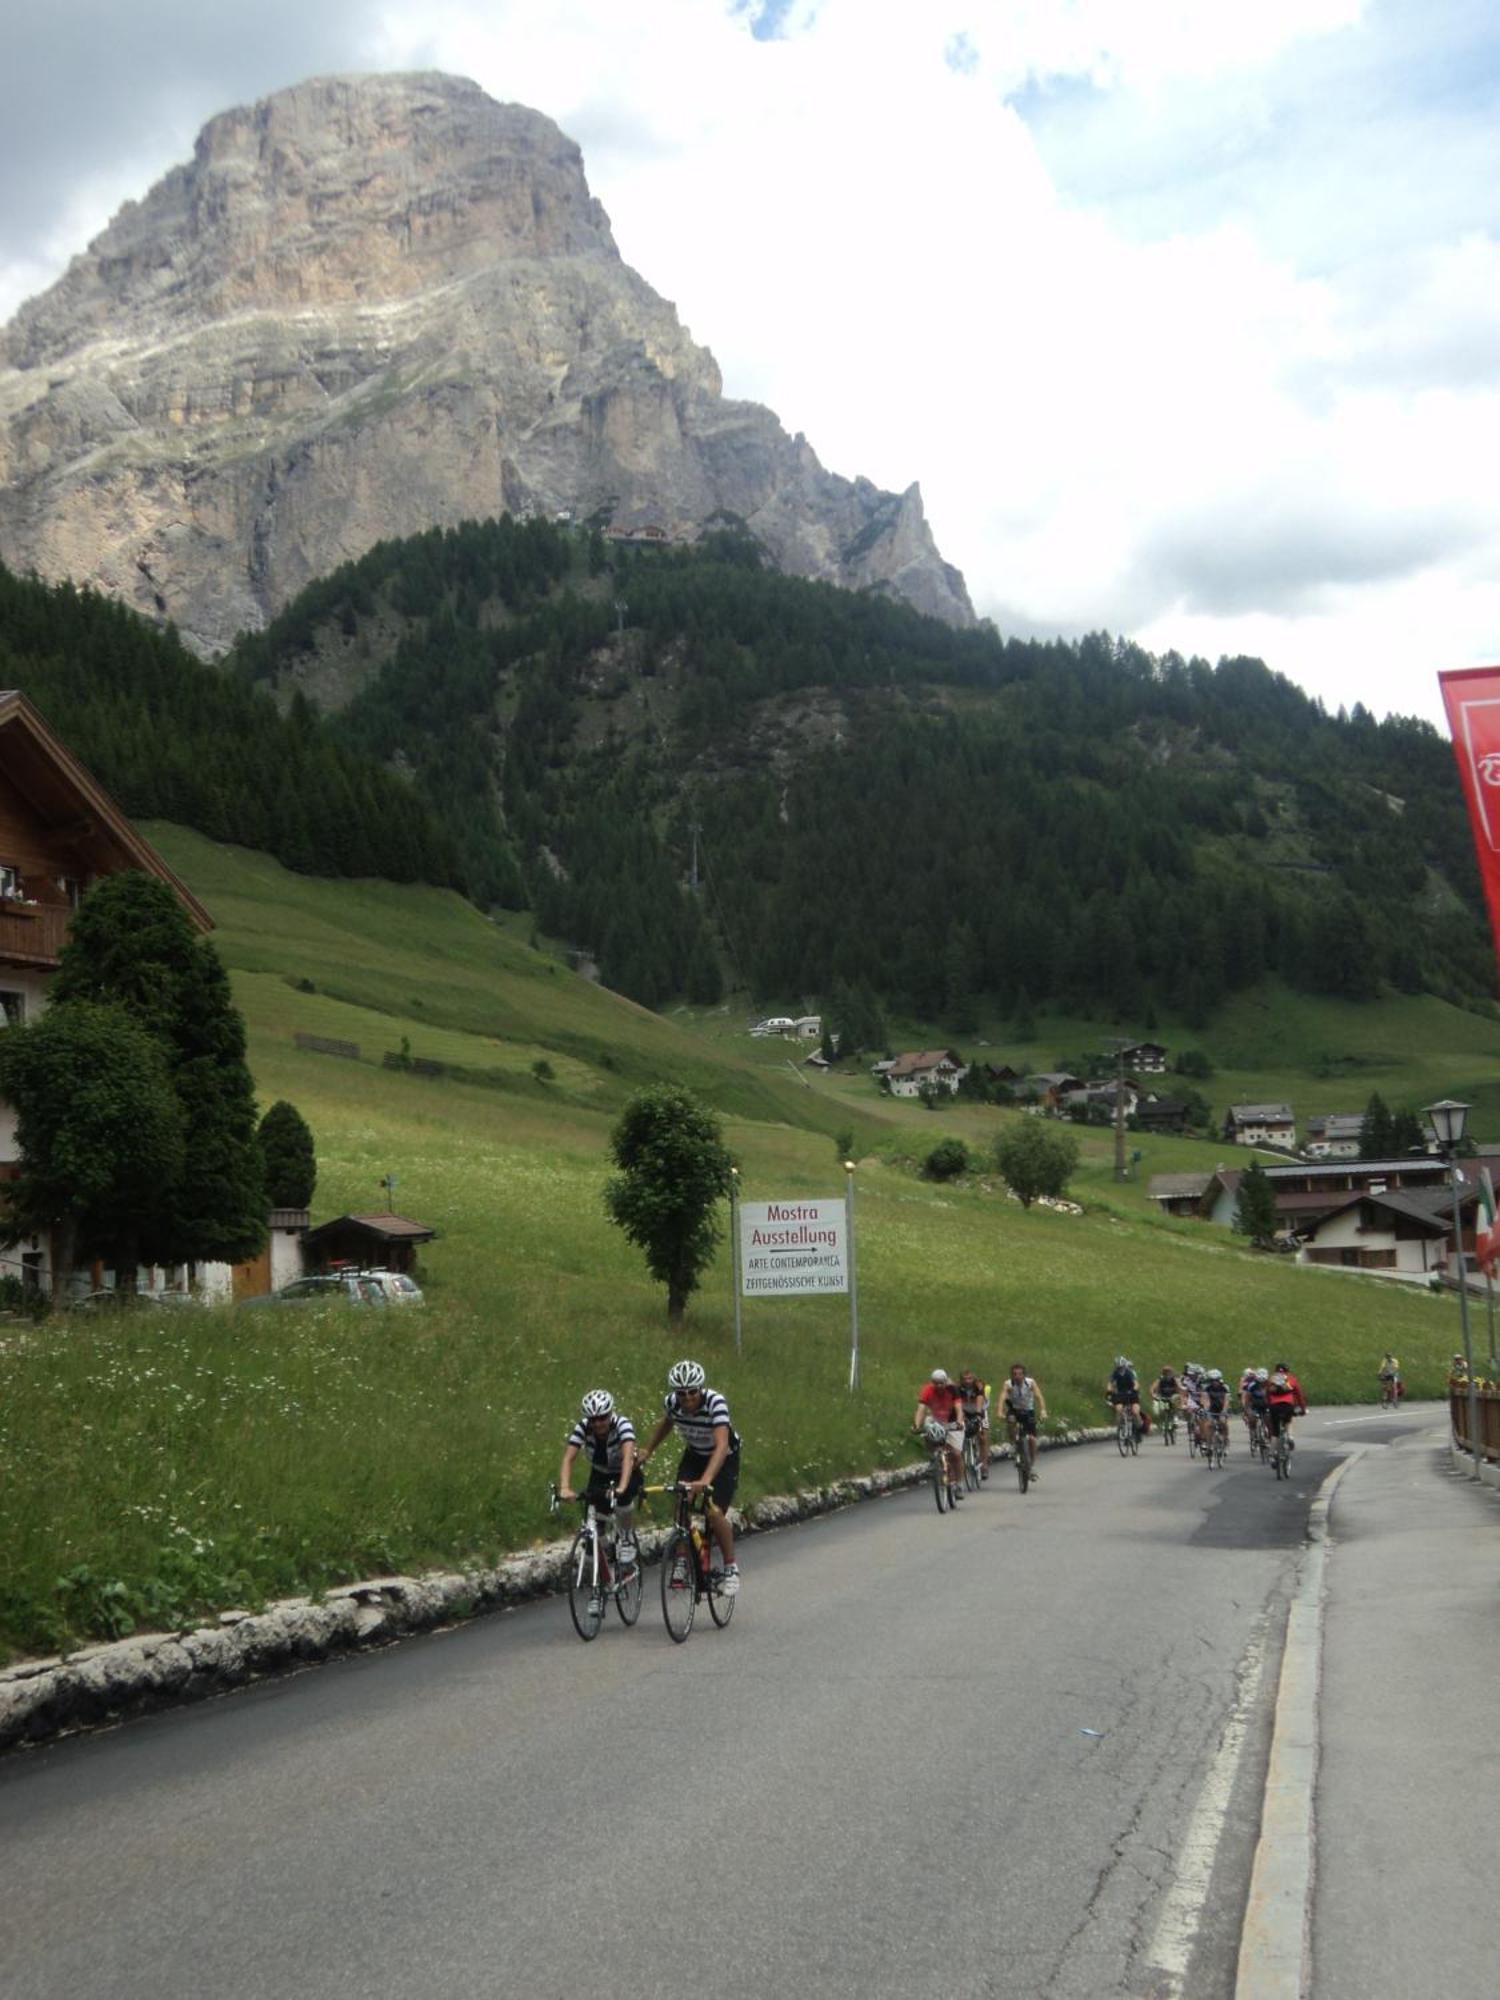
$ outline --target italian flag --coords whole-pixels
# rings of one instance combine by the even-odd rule
[[[1483,1271],[1490,1276],[1494,1275],[1497,1258],[1500,1254],[1500,1235],[1496,1228],[1495,1196],[1490,1173],[1487,1167],[1480,1174],[1477,1186],[1477,1202],[1475,1222],[1475,1248],[1476,1260]]]

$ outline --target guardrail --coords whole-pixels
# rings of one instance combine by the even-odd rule
[[[1482,1385],[1476,1391],[1481,1457],[1500,1464],[1500,1387]],[[1449,1398],[1455,1444],[1466,1453],[1473,1451],[1469,1434],[1469,1386],[1465,1383],[1449,1382]]]

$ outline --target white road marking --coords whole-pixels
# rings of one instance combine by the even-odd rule
[[[1246,1741],[1249,1719],[1261,1692],[1264,1676],[1266,1636],[1263,1624],[1251,1640],[1237,1672],[1238,1693],[1190,1818],[1175,1866],[1175,1877],[1160,1914],[1148,1956],[1150,1967],[1163,1976],[1152,1988],[1153,2000],[1180,2000],[1186,1993],[1185,1981],[1209,1889],[1233,1789]]]
[[[1336,1466],[1324,1480],[1310,1511],[1307,1548],[1290,1612],[1279,1684],[1261,1824],[1241,1940],[1235,1992],[1236,2000],[1299,2000],[1306,1991],[1314,1856],[1313,1800],[1318,1758],[1318,1714],[1324,1585],[1328,1543],[1328,1518],[1334,1491],[1363,1448]]]
[[[1334,1420],[1329,1420],[1324,1423],[1322,1429],[1348,1427],[1354,1425],[1394,1420],[1395,1413],[1387,1412],[1377,1416],[1366,1416],[1354,1419]]]

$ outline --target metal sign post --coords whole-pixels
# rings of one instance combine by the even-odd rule
[[[739,1176],[737,1168],[731,1168],[730,1198],[731,1216],[731,1253],[735,1344],[736,1356],[742,1355],[742,1300],[740,1254]]]
[[[859,1385],[859,1334],[857,1288],[857,1257],[855,1231],[855,1170],[853,1162],[845,1161],[848,1258],[848,1282],[851,1316],[851,1346],[849,1387],[852,1392]]]

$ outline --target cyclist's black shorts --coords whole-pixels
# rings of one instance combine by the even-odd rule
[[[1273,1403],[1268,1406],[1267,1421],[1273,1435],[1277,1435],[1288,1426],[1297,1413],[1294,1403]]]
[[[1035,1410],[1019,1411],[1013,1408],[1008,1411],[1009,1418],[1021,1433],[1034,1436],[1037,1431],[1037,1414]]]
[[[600,1514],[612,1513],[615,1503],[616,1480],[608,1472],[607,1468],[593,1467],[584,1497],[593,1503]],[[637,1463],[627,1486],[624,1504],[631,1505],[638,1496],[645,1480],[641,1468]]]
[[[736,1450],[728,1454],[715,1477],[710,1488],[715,1504],[722,1510],[727,1510],[733,1499],[737,1487],[740,1465],[740,1452]],[[708,1455],[689,1450],[684,1452],[679,1464],[676,1477],[679,1483],[701,1478],[708,1464]]]

